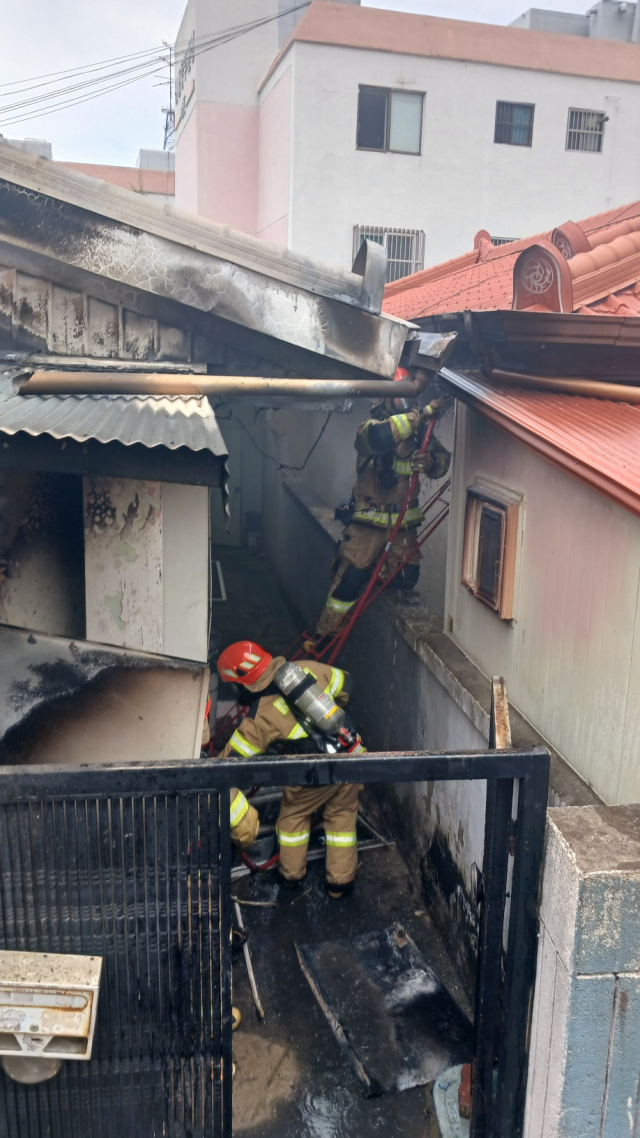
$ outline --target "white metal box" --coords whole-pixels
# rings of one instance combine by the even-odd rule
[[[71,955],[0,951],[0,1056],[24,1056],[32,1058],[90,1060],[96,1019],[102,963],[102,958]]]

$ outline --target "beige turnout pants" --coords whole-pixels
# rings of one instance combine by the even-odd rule
[[[345,529],[333,569],[333,579],[327,599],[316,629],[318,635],[327,635],[337,633],[345,623],[359,596],[367,584],[370,574],[367,570],[372,572],[391,534],[391,529],[364,525],[353,522]],[[420,549],[414,549],[418,530],[414,527],[403,529],[397,534],[385,568],[384,576],[390,576],[411,549],[407,564],[418,565],[421,559]],[[350,568],[361,571],[357,576],[349,574]]]
[[[323,821],[326,837],[326,877],[329,884],[344,885],[354,880],[357,868],[357,852],[356,823],[360,785],[347,784],[321,788],[288,787],[284,789],[280,812],[276,827],[280,846],[279,870],[283,877],[292,881],[302,879],[306,872],[306,861],[312,813],[323,808]]]

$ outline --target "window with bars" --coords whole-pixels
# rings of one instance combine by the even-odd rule
[[[601,153],[603,146],[604,125],[608,118],[603,112],[569,108],[566,145],[566,150]]]
[[[532,147],[532,142],[535,105],[497,101],[496,106],[496,112],[494,138],[494,143]]]
[[[360,86],[358,98],[357,148],[362,149],[419,155],[421,151],[422,123],[424,94],[383,88]]]
[[[409,229],[397,229],[374,226],[354,226],[353,261],[364,240],[372,240],[384,246],[387,253],[386,282],[389,283],[410,275],[424,268],[425,233],[421,230]]]
[[[491,241],[493,246],[501,246],[519,240],[519,238],[507,237],[492,236]]]

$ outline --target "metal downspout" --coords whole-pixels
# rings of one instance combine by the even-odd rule
[[[274,396],[293,396],[311,399],[400,396],[418,396],[423,390],[428,379],[426,369],[422,376],[414,380],[384,380],[380,379],[338,380],[295,378],[291,379],[237,376],[217,376],[119,373],[111,375],[94,372],[76,372],[36,371],[31,376],[15,379],[15,390],[22,395],[38,394],[77,395],[85,394],[155,396],[218,396],[223,397],[239,395]]]

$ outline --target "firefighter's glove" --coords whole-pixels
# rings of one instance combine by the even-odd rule
[[[422,413],[426,419],[429,419],[440,414],[445,407],[445,401],[441,399],[432,399]]]
[[[424,472],[430,479],[437,480],[444,478],[449,469],[451,458],[451,454],[442,444],[438,439],[434,436],[429,444],[425,457],[427,464],[424,469]]]
[[[413,473],[421,474],[425,474],[429,473],[431,462],[431,458],[428,451],[425,453],[417,452],[412,456],[411,467]]]

